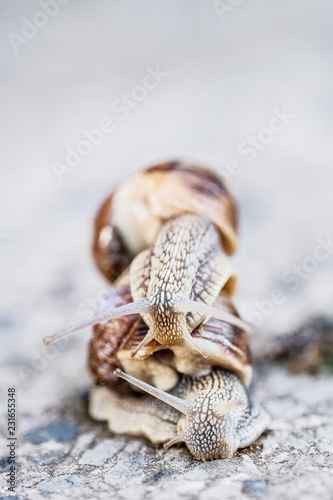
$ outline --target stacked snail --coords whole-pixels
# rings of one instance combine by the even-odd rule
[[[91,390],[89,411],[94,419],[108,421],[109,429],[116,433],[147,437],[152,443],[163,444],[165,448],[183,441],[197,460],[231,458],[238,448],[243,448],[254,442],[266,428],[270,419],[266,411],[252,400],[248,392],[252,377],[251,357],[246,334],[251,329],[239,316],[231,300],[236,284],[236,274],[229,260],[237,245],[235,205],[230,195],[217,175],[210,170],[182,162],[169,162],[149,168],[121,184],[103,204],[96,218],[93,251],[98,267],[113,287],[107,302],[97,316],[46,339],[46,344],[88,325],[94,325],[89,352],[90,367],[97,385]]]

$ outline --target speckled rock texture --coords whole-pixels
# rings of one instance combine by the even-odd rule
[[[234,2],[165,2],[112,2],[43,1],[1,2],[2,118],[4,135],[0,189],[0,277],[2,293],[0,308],[0,377],[1,383],[0,500],[86,499],[171,500],[274,499],[295,500],[332,499],[333,379],[329,362],[303,373],[288,363],[263,361],[275,335],[295,332],[315,318],[325,318],[312,324],[320,337],[320,324],[332,324],[332,272],[333,256],[331,151],[333,4],[322,0],[314,3],[309,0]],[[99,204],[115,184],[146,165],[174,157],[188,158],[212,166],[225,178],[240,207],[240,247],[233,261],[239,272],[239,286],[235,301],[243,317],[258,325],[251,342],[255,356],[255,378],[252,391],[272,415],[270,427],[254,446],[236,454],[234,459],[201,463],[194,460],[184,446],[164,451],[140,439],[111,435],[103,423],[94,423],[87,414],[87,395],[92,383],[87,367],[88,330],[47,348],[42,345],[42,338],[72,321],[88,318],[103,300],[110,289],[93,264],[90,251],[93,217]],[[16,387],[17,415],[17,486],[15,492],[8,492],[7,387]],[[84,150],[78,144],[106,118],[113,122],[112,131],[97,134]]]

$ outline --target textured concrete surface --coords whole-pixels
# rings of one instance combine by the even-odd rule
[[[164,451],[141,440],[110,435],[103,424],[95,423],[88,417],[86,400],[91,381],[86,365],[88,330],[50,348],[43,347],[42,337],[73,320],[88,318],[109,289],[94,267],[89,251],[92,218],[101,199],[116,182],[151,162],[177,157],[194,159],[215,167],[228,182],[240,205],[240,248],[234,260],[241,278],[235,302],[244,316],[256,322],[259,328],[252,341],[255,352],[261,352],[274,334],[289,332],[316,315],[332,319],[332,182],[331,155],[333,5],[324,1],[238,2],[225,2],[230,8],[224,16],[218,15],[213,2],[148,2],[143,3],[71,0],[15,50],[8,33],[21,34],[25,18],[31,21],[41,8],[38,2],[1,2],[2,113],[4,142],[0,189],[0,266],[2,295],[0,308],[1,454],[0,498],[7,498],[7,463],[6,388],[16,386],[18,419],[18,483],[14,498],[31,500],[48,498],[193,499],[329,499],[333,497],[332,458],[333,414],[332,375],[323,369],[315,375],[289,373],[283,365],[257,363],[254,388],[257,399],[263,402],[274,418],[268,431],[254,447],[236,455],[234,459],[201,464],[193,460],[185,448]],[[53,168],[55,162],[65,162],[67,147],[75,148],[84,137],[83,130],[95,129],[104,117],[112,120],[116,128],[59,182]],[[134,91],[151,69],[159,66],[167,75],[124,117],[115,109],[115,100]],[[284,108],[291,117],[279,133],[262,132]],[[263,137],[253,159],[241,148],[250,136]],[[238,165],[231,171],[230,160]]]

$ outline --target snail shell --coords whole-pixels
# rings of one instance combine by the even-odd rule
[[[241,328],[214,318],[208,318],[192,332],[192,336],[200,347],[207,352],[208,356],[204,359],[196,349],[184,341],[168,347],[160,344],[154,339],[140,349],[140,360],[134,359],[130,354],[140,344],[147,333],[148,327],[138,314],[128,316],[115,319],[94,326],[89,351],[89,362],[92,373],[96,381],[121,391],[126,387],[114,374],[115,368],[120,368],[129,374],[163,390],[170,390],[178,383],[180,373],[197,376],[209,373],[213,366],[223,367],[236,373],[244,385],[248,387],[252,379],[251,355],[246,334]],[[122,286],[111,292],[108,303],[105,307],[119,307],[132,301],[131,291],[125,277],[122,281]],[[220,296],[217,301],[218,306],[229,313],[238,317],[237,312],[228,296]]]
[[[143,250],[150,247],[154,244],[163,224],[172,217],[188,213],[196,214],[208,220],[214,224],[220,233],[225,251],[228,255],[235,251],[237,244],[237,216],[234,201],[217,174],[203,167],[180,161],[174,161],[156,165],[132,177],[119,185],[111,195],[103,203],[95,220],[93,244],[93,252],[97,265],[105,277],[112,282],[119,276],[133,258]]]

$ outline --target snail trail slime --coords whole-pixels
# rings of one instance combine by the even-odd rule
[[[93,419],[107,421],[111,432],[145,437],[155,444],[163,444],[165,449],[176,443],[184,443],[197,460],[231,458],[239,448],[247,447],[258,439],[270,421],[268,413],[252,399],[248,391],[252,378],[251,355],[246,334],[253,329],[240,318],[231,300],[236,287],[237,275],[229,259],[237,245],[237,219],[235,203],[219,177],[211,170],[184,162],[174,161],[153,166],[121,183],[103,203],[95,220],[93,252],[97,266],[113,287],[106,303],[94,317],[46,338],[47,345],[86,326],[94,325],[89,351],[89,365],[96,383],[90,394],[89,410]]]

